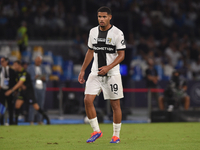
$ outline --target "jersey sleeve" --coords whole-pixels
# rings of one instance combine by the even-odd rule
[[[125,35],[121,32],[120,32],[117,37],[116,42],[116,49],[119,50],[125,50],[126,48],[124,36]]]
[[[93,47],[91,39],[91,32],[89,33],[88,44],[88,48],[92,50],[93,50]]]
[[[24,72],[20,78],[19,80],[22,81],[24,81],[25,83],[26,79],[26,72]]]

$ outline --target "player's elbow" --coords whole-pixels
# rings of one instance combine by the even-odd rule
[[[118,56],[119,56],[121,61],[123,61],[125,57],[125,52],[123,51],[118,51]]]
[[[124,60],[125,56],[126,55],[122,54],[120,56],[120,61],[122,62]]]
[[[124,60],[125,56],[126,55],[122,55],[121,57],[122,61]]]

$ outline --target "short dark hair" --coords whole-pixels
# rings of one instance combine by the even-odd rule
[[[100,7],[97,11],[97,13],[100,12],[107,12],[108,15],[111,15],[112,13],[110,8],[105,6]]]
[[[0,58],[3,58],[9,65],[9,61],[8,57],[4,57],[6,56],[2,57]]]
[[[18,63],[16,64],[22,65],[22,62],[19,60],[17,60],[12,63]]]

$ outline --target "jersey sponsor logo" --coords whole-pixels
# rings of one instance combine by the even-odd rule
[[[105,42],[107,40],[104,38],[98,38],[97,41],[100,42]]]
[[[122,40],[121,43],[123,45],[125,45],[125,40]]]
[[[99,47],[93,46],[93,49],[96,50],[103,50],[110,51],[114,51],[114,48],[108,47]]]
[[[112,39],[113,38],[107,38],[107,43],[111,43]]]

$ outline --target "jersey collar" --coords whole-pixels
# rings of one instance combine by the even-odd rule
[[[106,32],[110,30],[113,26],[111,23],[111,27],[107,30],[104,31],[100,30],[100,25],[98,25],[98,28],[100,32]]]

